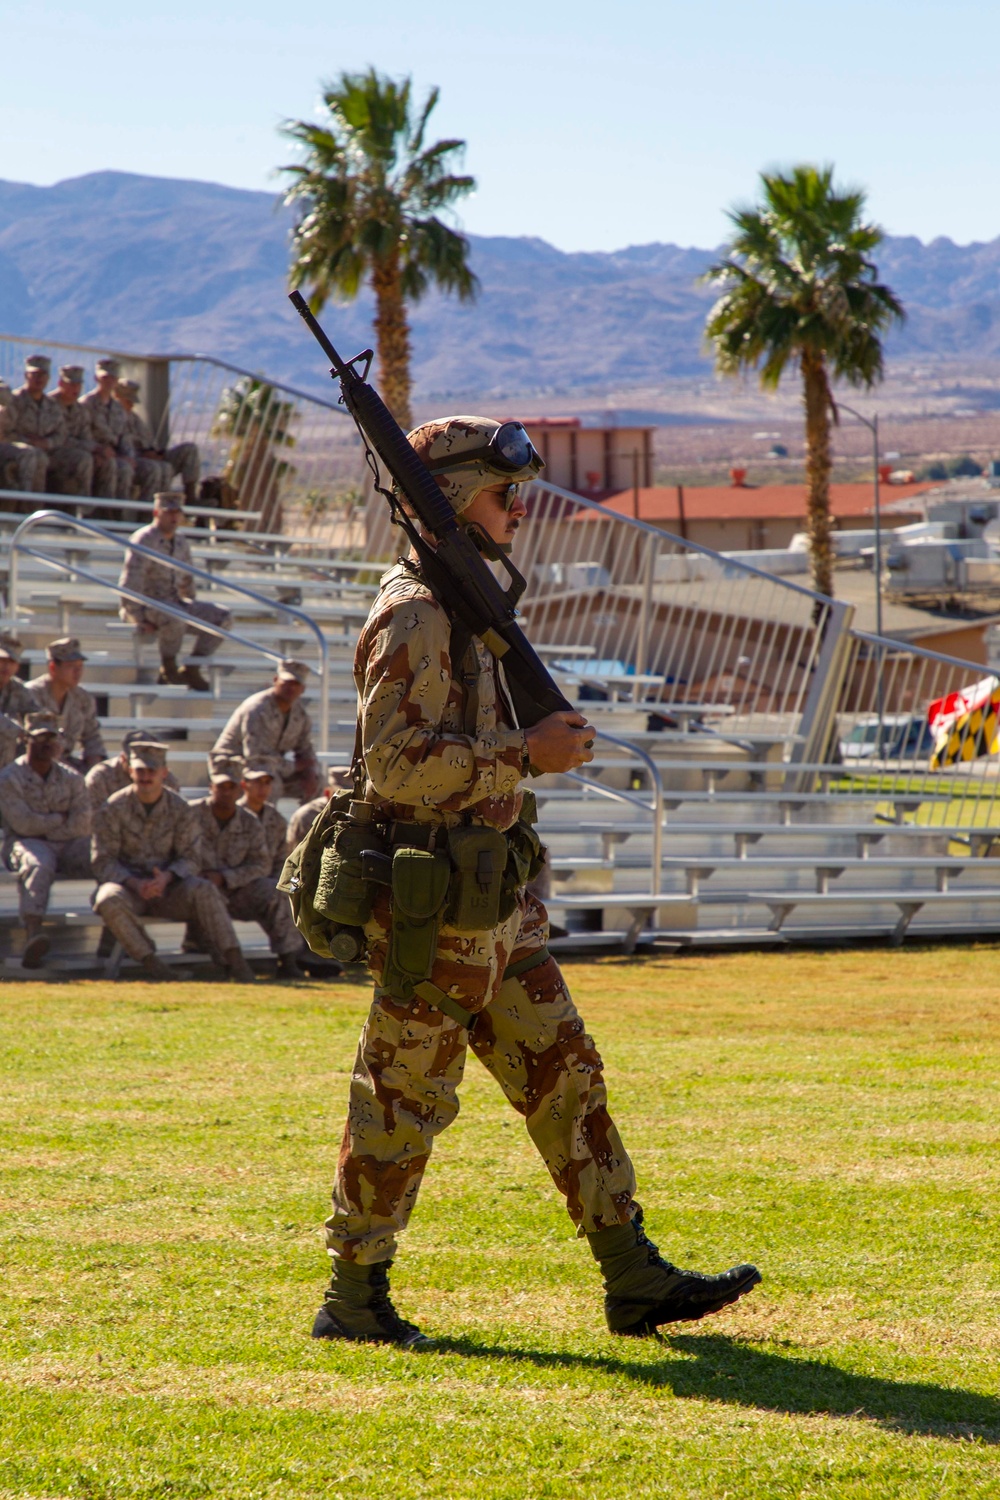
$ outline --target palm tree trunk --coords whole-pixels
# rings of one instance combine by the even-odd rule
[[[410,336],[405,304],[401,289],[398,259],[394,256],[374,266],[372,282],[376,300],[375,328],[379,361],[379,370],[382,398],[405,432],[412,427],[410,400]]]
[[[831,398],[823,355],[808,351],[803,354],[801,363],[804,386],[803,396],[806,422],[807,530],[809,542],[813,588],[819,593],[833,596],[833,554],[832,549],[829,487],[831,467],[830,442],[830,416]]]

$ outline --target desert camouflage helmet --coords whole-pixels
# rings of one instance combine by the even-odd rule
[[[524,437],[530,457],[522,467],[513,469],[507,464],[495,464],[486,451],[502,428],[521,425],[501,423],[494,419],[470,415],[458,415],[426,422],[406,435],[412,447],[433,471],[456,514],[461,514],[481,491],[500,481],[515,484],[532,480],[543,466],[543,461]]]

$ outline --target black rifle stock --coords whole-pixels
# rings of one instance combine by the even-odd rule
[[[429,587],[448,613],[487,644],[501,659],[520,725],[529,727],[555,711],[574,711],[516,622],[514,600],[500,584],[461,524],[430,471],[411,447],[402,429],[366,378],[371,358],[370,350],[348,362],[342,360],[316,320],[303,297],[296,290],[289,298],[331,361],[331,378],[339,381],[345,406],[424,528],[435,537],[436,546],[420,550],[421,567]],[[354,367],[362,358],[366,361],[363,374]]]

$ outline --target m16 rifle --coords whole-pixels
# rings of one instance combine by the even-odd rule
[[[528,728],[555,711],[575,712],[516,622],[516,606],[526,582],[505,554],[490,553],[507,571],[510,587],[502,587],[467,529],[461,525],[432,473],[410,445],[405,434],[368,380],[373,351],[366,350],[348,361],[343,361],[297,290],[289,298],[330,360],[330,377],[340,382],[342,401],[359,430],[377,491],[387,499],[395,521],[406,533],[418,557],[423,578],[448,615],[483,642],[502,663],[519,723]],[[394,481],[395,493],[381,485],[378,458]],[[405,501],[426,533],[434,538],[434,546],[427,541],[403,506]]]

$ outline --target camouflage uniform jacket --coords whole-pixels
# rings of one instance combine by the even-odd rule
[[[221,823],[212,810],[210,799],[206,797],[193,803],[192,807],[197,817],[201,840],[202,871],[214,870],[221,873],[226,890],[236,890],[269,873],[270,865],[267,842],[262,824],[248,809],[237,806],[233,818]]]
[[[273,876],[280,874],[286,855],[286,842],[288,831],[288,825],[285,819],[271,802],[265,803],[259,813],[254,814],[247,805],[245,798],[241,798],[238,804],[258,820],[263,831],[269,859],[269,874]]]
[[[92,435],[91,422],[88,409],[78,400],[68,404],[57,403],[62,411],[65,423],[65,441],[92,452],[96,446]]]
[[[117,452],[127,453],[126,430],[126,413],[120,403],[111,397],[106,403],[97,388],[84,395],[79,403],[87,412],[91,438],[96,444],[108,446]]]
[[[132,784],[130,775],[122,765],[120,756],[115,756],[97,763],[87,771],[85,779],[92,806],[96,808],[104,803],[116,792]],[[176,777],[172,772],[168,771],[165,780],[165,787],[177,793],[181,791]]]
[[[41,400],[36,400],[24,385],[14,393],[7,411],[7,436],[14,441],[24,441],[30,438],[42,439],[41,446],[44,451],[53,451],[65,441],[66,427],[62,406],[51,397],[43,395]]]
[[[57,717],[64,743],[64,753],[70,754],[77,743],[81,745],[84,758],[90,760],[106,757],[106,751],[97,717],[96,699],[81,685],[70,687],[63,701],[62,708],[58,708],[52,691],[50,678],[45,674],[28,682],[27,686],[38,708],[51,713]]]
[[[209,757],[213,766],[226,764],[238,759],[266,766],[274,776],[282,772],[286,753],[297,752],[304,756],[314,757],[309,717],[300,699],[293,702],[287,714],[283,713],[271,688],[247,698],[234,712],[213,746]]]
[[[39,706],[37,701],[30,691],[27,684],[19,677],[13,676],[4,687],[0,688],[0,712],[22,724],[26,714],[38,712]]]
[[[158,453],[149,424],[139,414],[134,408],[130,411],[125,410],[126,422],[126,437],[132,454],[142,454],[149,451]]]
[[[320,796],[299,806],[292,814],[289,820],[286,837],[286,854],[291,853],[294,849],[308,834],[327,801],[326,796]]]
[[[94,874],[98,881],[122,884],[131,877],[149,877],[155,868],[166,869],[182,880],[198,875],[202,864],[198,818],[189,804],[176,793],[165,790],[155,803],[147,807],[140,802],[133,786],[116,793],[94,813],[92,850]]]
[[[43,839],[54,843],[88,835],[91,829],[91,810],[83,778],[76,772],[56,762],[44,778],[32,769],[25,754],[0,772],[0,812],[7,841],[15,837]]]
[[[22,727],[19,723],[0,712],[0,770],[12,763],[16,757],[18,746],[22,736]]]
[[[176,603],[193,599],[195,594],[193,575],[158,563],[139,554],[129,552],[119,579],[120,584],[153,599]],[[154,522],[132,533],[129,540],[150,550],[158,552],[185,566],[194,565],[189,542],[177,533],[169,539]],[[121,605],[128,617],[138,621],[143,617],[143,606],[124,597]]]
[[[485,823],[503,830],[514,824],[520,811],[524,732],[516,727],[499,664],[481,641],[474,637],[466,661],[476,652],[476,676],[467,689],[456,677],[461,666],[450,661],[451,621],[414,569],[400,562],[386,574],[358,641],[353,672],[359,695],[362,746],[367,779],[366,796],[386,819],[447,823]]]

